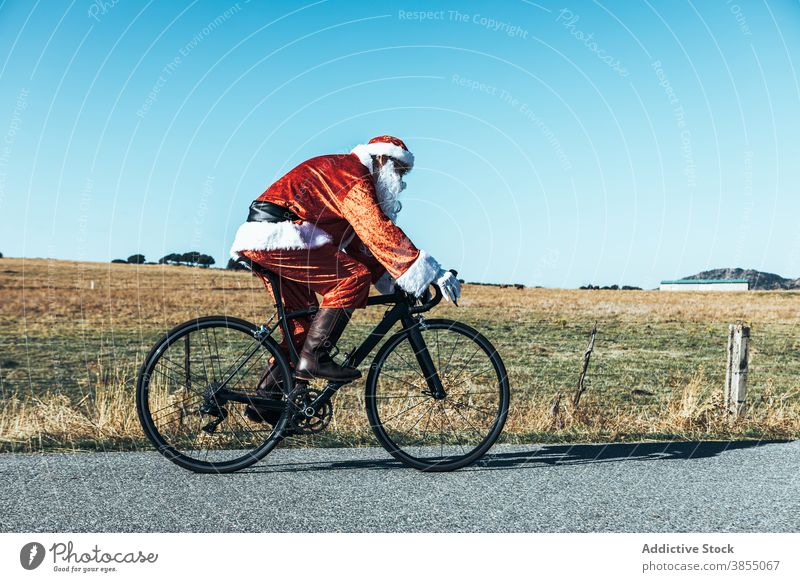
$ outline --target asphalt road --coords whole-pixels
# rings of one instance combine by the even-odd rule
[[[644,532],[649,531],[800,532],[800,441],[784,443],[749,442],[719,443],[664,443],[519,446],[497,446],[478,466],[448,474],[425,474],[400,466],[380,449],[278,449],[258,464],[243,472],[225,475],[196,475],[175,466],[156,453],[81,453],[32,455],[0,454],[0,532],[171,532],[264,531],[565,532]]]

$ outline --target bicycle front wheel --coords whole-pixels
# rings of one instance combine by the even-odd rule
[[[462,323],[448,320],[432,319],[418,327],[446,393],[443,399],[434,399],[408,337],[408,330],[401,331],[390,338],[379,351],[372,366],[366,385],[365,403],[370,424],[381,445],[394,457],[408,465],[423,471],[451,471],[467,466],[482,457],[500,435],[508,414],[510,392],[507,374],[501,358],[490,342],[476,330]]]
[[[260,377],[271,362],[275,362],[285,390],[290,389],[292,382],[288,366],[280,348],[272,338],[256,339],[256,325],[236,318],[220,316],[201,318],[187,322],[171,330],[154,346],[140,370],[136,390],[137,412],[145,434],[161,454],[180,466],[196,472],[209,473],[233,472],[249,466],[262,458],[278,444],[289,417],[288,407],[283,410],[274,426],[252,420],[245,414],[248,398],[255,397]]]

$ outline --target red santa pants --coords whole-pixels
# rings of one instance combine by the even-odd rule
[[[361,308],[366,305],[370,284],[374,277],[370,267],[341,251],[334,245],[328,244],[319,248],[299,250],[247,250],[240,253],[263,267],[276,273],[279,277],[280,291],[286,312],[319,305],[315,293],[319,293],[323,298],[321,308]],[[293,319],[289,323],[293,344],[298,353],[302,348],[311,319],[307,317]],[[274,295],[267,280],[261,278],[267,288]],[[283,349],[288,350],[284,339],[282,345]]]

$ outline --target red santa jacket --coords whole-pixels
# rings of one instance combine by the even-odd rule
[[[352,249],[360,246],[352,239],[353,233],[403,289],[420,296],[442,270],[437,261],[425,252],[418,249],[399,227],[394,224],[381,209],[370,170],[371,162],[359,151],[350,154],[318,156],[302,163],[283,176],[258,197],[258,201],[268,201],[288,208],[302,220],[276,223],[262,222],[244,222],[238,230],[230,253],[235,258],[243,250],[312,249],[331,244]]]

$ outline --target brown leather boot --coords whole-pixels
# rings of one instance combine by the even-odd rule
[[[256,393],[259,397],[281,400],[282,396],[280,372],[277,365],[273,364],[264,373],[256,389]],[[269,409],[261,409],[254,405],[247,405],[245,409],[245,416],[250,420],[254,422],[265,422],[274,426],[279,420],[281,415],[281,411]]]
[[[320,308],[310,326],[296,369],[295,377],[304,380],[320,378],[343,383],[352,381],[361,377],[361,373],[357,369],[338,365],[332,358],[329,353],[341,336],[344,329],[349,321],[352,310],[340,308]]]

